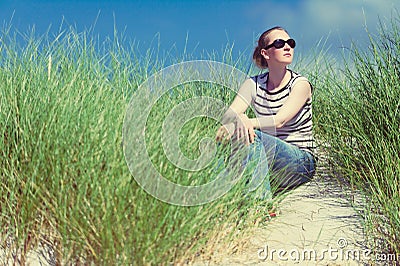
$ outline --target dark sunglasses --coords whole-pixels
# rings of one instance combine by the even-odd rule
[[[284,47],[286,43],[292,48],[295,48],[296,44],[296,43],[294,39],[290,39],[286,40],[287,41],[281,39],[277,39],[271,44],[265,47],[266,50],[270,48],[275,47],[277,49],[283,48]]]

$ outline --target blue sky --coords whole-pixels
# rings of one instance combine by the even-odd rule
[[[234,43],[235,51],[251,53],[258,35],[268,28],[277,25],[284,26],[297,41],[299,50],[304,53],[316,46],[319,40],[328,38],[328,42],[333,52],[343,46],[349,47],[351,40],[365,41],[365,24],[371,32],[376,32],[378,17],[390,18],[393,10],[400,9],[400,1],[378,0],[295,0],[281,1],[273,0],[263,1],[253,0],[241,1],[237,0],[172,1],[124,1],[120,0],[104,1],[85,0],[79,1],[31,0],[2,0],[0,4],[0,15],[3,25],[11,25],[19,31],[26,32],[34,26],[36,34],[43,34],[50,26],[50,32],[57,33],[62,26],[74,25],[80,31],[94,26],[94,32],[102,37],[113,35],[114,24],[119,32],[124,32],[125,37],[135,41],[141,48],[146,49],[153,43],[159,45],[162,50],[168,50],[175,46],[178,52],[182,52],[185,46],[188,51],[196,54],[204,50],[208,51],[215,50],[219,51],[228,43]]]

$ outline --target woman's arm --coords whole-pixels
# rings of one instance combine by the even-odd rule
[[[240,116],[246,111],[252,100],[252,96],[255,92],[255,83],[251,79],[247,79],[242,85],[230,106],[223,116],[221,120],[222,125],[217,132],[216,141],[229,140],[235,132],[237,121]]]
[[[293,84],[293,87],[287,99],[276,115],[272,116],[267,116],[249,119],[245,114],[240,114],[239,117],[236,130],[241,137],[245,137],[244,140],[245,144],[253,143],[255,135],[254,129],[260,129],[267,132],[275,132],[277,128],[281,128],[297,114],[308,100],[311,98],[311,87],[309,82],[305,79],[301,79]]]
[[[281,128],[297,114],[308,100],[311,98],[311,86],[307,79],[300,79],[292,85],[293,87],[286,101],[275,116],[267,116],[249,119],[244,113],[250,104],[252,99],[252,92],[255,88],[255,83],[249,78],[242,86],[227,112],[224,115],[222,120],[223,126],[218,130],[216,140],[218,141],[230,139],[235,132],[237,137],[237,138],[244,140],[245,144],[253,143],[255,135],[254,129],[260,129],[269,132],[274,132],[277,128]]]
[[[309,82],[305,79],[301,79],[294,83],[291,91],[288,98],[275,116],[268,116],[257,118],[249,119],[254,128],[259,129],[266,130],[264,131],[274,130],[277,128],[281,128],[297,114],[308,100],[311,98],[311,87]]]
[[[238,115],[243,114],[247,109],[251,103],[252,99],[252,91],[255,90],[255,83],[251,79],[247,79],[242,85],[230,106],[223,116],[221,122],[223,124],[227,124],[236,121]]]

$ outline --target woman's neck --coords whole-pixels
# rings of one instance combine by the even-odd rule
[[[287,83],[285,78],[288,73],[286,66],[285,68],[273,68],[269,69],[268,84],[267,84],[269,89],[272,90],[280,87]]]

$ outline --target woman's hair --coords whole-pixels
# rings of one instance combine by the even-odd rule
[[[279,26],[275,26],[275,27],[269,29],[262,33],[258,41],[253,53],[253,60],[258,67],[262,69],[268,68],[268,64],[266,60],[261,54],[261,49],[263,49],[267,46],[269,39],[268,37],[269,33],[275,30],[280,30],[284,31],[288,33],[284,28]]]

